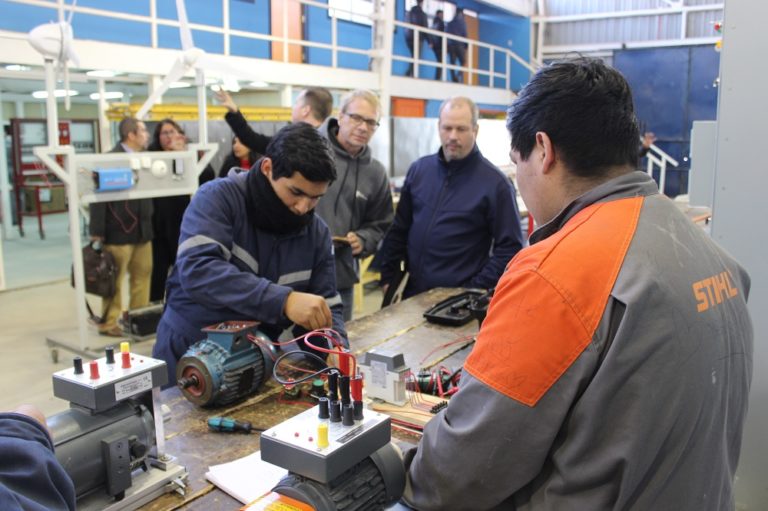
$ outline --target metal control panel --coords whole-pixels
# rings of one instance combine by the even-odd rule
[[[262,459],[308,478],[324,483],[329,482],[388,443],[391,437],[390,418],[384,414],[368,411],[361,420],[356,420],[350,425],[319,418],[319,407],[314,407],[262,433],[260,442]]]
[[[106,356],[83,365],[79,365],[56,372],[53,376],[53,391],[55,396],[97,412],[109,409],[122,400],[133,397],[168,383],[167,367],[166,362],[132,353],[124,352],[114,356]]]

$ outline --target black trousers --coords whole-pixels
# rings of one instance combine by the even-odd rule
[[[449,45],[448,48],[449,64],[457,64],[463,67],[466,62],[466,48],[462,45]],[[452,69],[451,72],[451,77],[453,82],[463,82],[463,72]]]
[[[164,301],[166,283],[170,268],[175,262],[178,245],[177,239],[173,241],[166,238],[156,238],[152,240],[152,251],[153,261],[150,290],[150,302]]]

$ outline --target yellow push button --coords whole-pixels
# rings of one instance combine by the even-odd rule
[[[328,423],[320,423],[318,426],[318,432],[317,444],[319,448],[325,448],[329,446],[328,433]]]

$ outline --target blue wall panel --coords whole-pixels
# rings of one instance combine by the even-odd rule
[[[72,19],[73,31],[75,39],[88,39],[123,44],[129,44],[147,46],[151,46],[151,26],[147,23],[117,19],[94,15],[78,13]]]
[[[330,44],[332,37],[332,23],[327,10],[323,8],[308,6],[304,9],[305,22],[304,29],[304,39],[310,41]],[[338,45],[357,49],[366,50],[371,49],[372,39],[372,26],[339,20],[337,20],[337,37]],[[369,70],[369,60],[368,56],[347,52],[339,52],[337,56],[339,67],[348,69]],[[305,61],[311,64],[331,66],[332,62],[332,55],[330,51],[320,48],[305,48]]]
[[[230,0],[229,8],[230,10],[230,28],[238,30],[253,32],[263,34],[270,34],[271,30],[270,25],[270,4],[269,0],[256,0],[252,3],[235,0]]]
[[[122,13],[146,16],[150,16],[150,0],[144,0],[117,1],[91,0],[77,0],[77,7],[88,7]],[[73,0],[64,0],[67,4],[71,5]],[[79,14],[74,16],[76,19]]]
[[[427,100],[425,106],[425,118],[439,118],[439,108],[443,101],[437,100]],[[509,105],[503,105],[479,103],[477,105],[479,109],[483,110],[487,110],[506,111]]]
[[[690,148],[690,132],[693,120],[715,119],[717,106],[717,89],[712,86],[718,74],[719,55],[710,44],[705,46],[616,51],[613,65],[622,72],[632,87],[638,119],[645,130],[654,132],[658,138],[655,144],[680,162],[678,169],[668,170],[667,177],[666,194],[673,195],[687,192],[687,173],[690,165],[687,158]]]
[[[221,1],[205,0],[185,0],[184,4],[189,22],[197,24],[209,25],[219,27],[223,27],[223,14]],[[178,17],[175,0],[156,0],[157,4],[157,17],[178,21]]]
[[[21,32],[27,32],[36,26],[50,22],[54,22],[58,20],[58,13],[53,3],[51,8],[33,6],[18,4],[10,1],[0,0],[0,29]]]
[[[192,36],[195,47],[200,48],[211,53],[223,53],[223,35],[221,34],[197,30],[192,30]],[[158,47],[162,48],[181,49],[181,44],[179,31],[176,27],[158,26]]]
[[[266,41],[262,41],[244,37],[232,36],[230,40],[230,53],[231,55],[255,58],[270,59],[271,57],[271,44]]]

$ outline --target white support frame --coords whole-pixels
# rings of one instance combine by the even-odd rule
[[[33,152],[64,184],[67,189],[70,243],[72,252],[75,287],[75,305],[77,313],[78,335],[77,345],[70,345],[58,340],[57,345],[82,353],[89,353],[87,328],[88,318],[86,309],[83,266],[79,214],[81,205],[97,202],[192,194],[197,190],[197,178],[216,153],[219,144],[209,143],[207,144],[190,144],[186,151],[164,152],[126,153],[76,154],[72,146],[43,146],[34,148]],[[140,161],[153,161],[159,159],[183,159],[185,169],[193,169],[177,186],[160,188],[150,187],[146,189],[96,193],[92,185],[88,188],[85,187],[91,178],[89,170],[84,174],[82,169],[91,169],[97,164],[108,165],[134,159]],[[59,164],[55,156],[64,156],[65,161],[64,168]],[[198,151],[203,151],[203,157],[198,161],[197,157]]]

